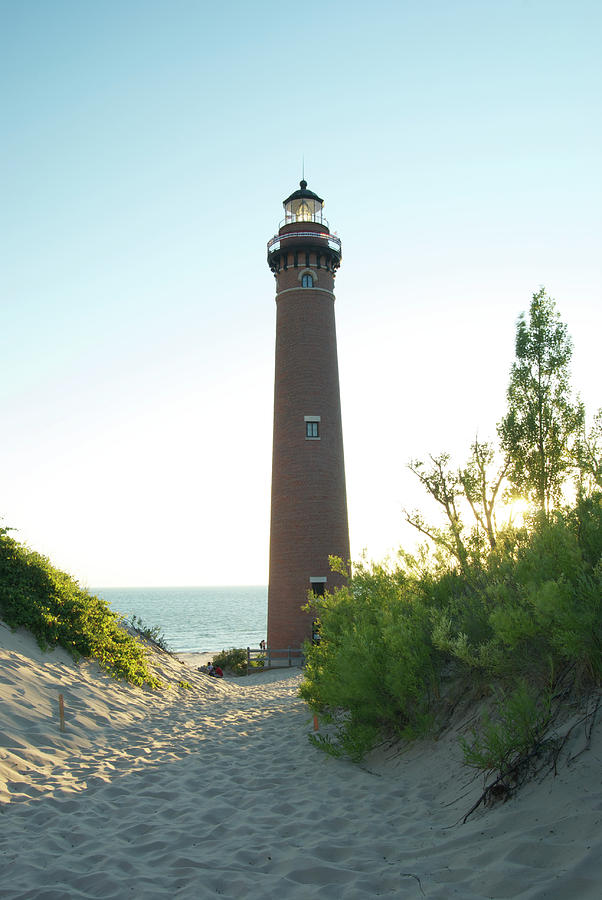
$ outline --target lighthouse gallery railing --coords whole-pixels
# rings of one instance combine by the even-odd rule
[[[317,239],[326,243],[330,249],[341,253],[341,240],[335,235],[316,232],[293,232],[280,235],[276,235],[268,242],[267,247],[268,253],[273,250],[277,250],[282,242],[302,238]]]

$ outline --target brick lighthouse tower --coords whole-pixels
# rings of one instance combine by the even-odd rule
[[[333,291],[335,276],[341,260],[341,241],[331,233],[322,213],[323,200],[309,190],[304,179],[299,188],[284,201],[285,218],[277,234],[268,242],[268,263],[275,277],[277,307],[268,617],[268,647],[277,648],[298,647],[312,635],[312,618],[301,609],[310,590],[319,595],[341,582],[329,569],[329,554],[349,560],[349,540]]]

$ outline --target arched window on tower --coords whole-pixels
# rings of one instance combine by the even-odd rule
[[[313,276],[307,273],[302,276],[302,287],[306,288],[310,288],[314,286]]]

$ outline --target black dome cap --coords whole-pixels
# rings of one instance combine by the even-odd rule
[[[323,199],[313,192],[307,189],[307,183],[305,180],[301,180],[300,185],[300,189],[292,193],[289,197],[284,200],[284,204],[297,199],[310,199],[323,204]]]

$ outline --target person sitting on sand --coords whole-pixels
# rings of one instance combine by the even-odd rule
[[[219,665],[218,665],[213,668],[213,675],[216,677],[223,677],[223,671]]]
[[[210,677],[214,675],[214,667],[212,661],[207,662],[207,673]]]

